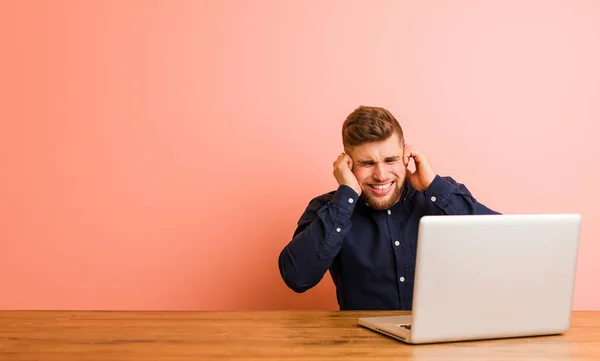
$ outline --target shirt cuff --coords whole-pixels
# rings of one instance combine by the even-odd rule
[[[353,210],[358,200],[358,194],[350,187],[346,185],[340,185],[334,195],[332,202],[336,205],[342,210],[350,212]]]
[[[426,197],[429,201],[442,208],[446,206],[449,202],[449,199],[456,189],[456,187],[452,184],[437,174],[433,181],[428,188],[424,193]]]

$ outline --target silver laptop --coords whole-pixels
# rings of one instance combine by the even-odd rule
[[[407,343],[415,344],[560,334],[566,332],[570,327],[581,218],[580,214],[543,214],[539,215],[494,215],[426,216],[421,219],[419,227],[412,315],[408,316],[359,317],[360,325]]]

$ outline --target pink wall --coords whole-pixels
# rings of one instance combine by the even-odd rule
[[[600,4],[596,1],[302,1],[0,1],[0,201],[0,309],[228,309],[337,308],[329,275],[317,288],[299,296],[288,290],[278,276],[277,255],[290,238],[297,220],[310,198],[335,188],[330,165],[341,149],[340,126],[346,115],[360,104],[387,106],[402,122],[408,139],[427,154],[438,172],[464,182],[482,202],[505,213],[580,212],[583,219],[575,308],[600,310],[600,249],[598,140],[600,113]]]

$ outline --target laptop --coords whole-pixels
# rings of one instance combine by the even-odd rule
[[[360,325],[409,344],[433,343],[562,334],[570,328],[573,295],[579,242],[581,218],[580,214],[531,214],[527,215],[481,215],[423,216],[419,224],[412,315],[399,316],[362,317],[357,321]]]

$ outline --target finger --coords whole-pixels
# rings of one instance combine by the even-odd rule
[[[409,161],[411,156],[412,156],[412,147],[408,145],[405,145],[403,155],[403,161],[406,167],[407,166],[408,166]]]
[[[345,154],[343,153],[341,153],[336,159],[333,163],[333,166],[336,167],[337,167],[344,157]]]
[[[411,146],[410,146],[408,150],[405,152],[405,156],[409,159],[407,159],[407,165],[410,158],[414,159],[415,163],[415,166],[418,166],[424,159],[424,155],[417,149]]]
[[[419,151],[413,148],[411,152],[411,156],[414,160],[415,164],[415,167],[418,168],[419,166],[425,159],[424,155]]]
[[[353,162],[350,156],[346,155],[347,159],[347,164],[350,170],[354,169],[353,168]]]

